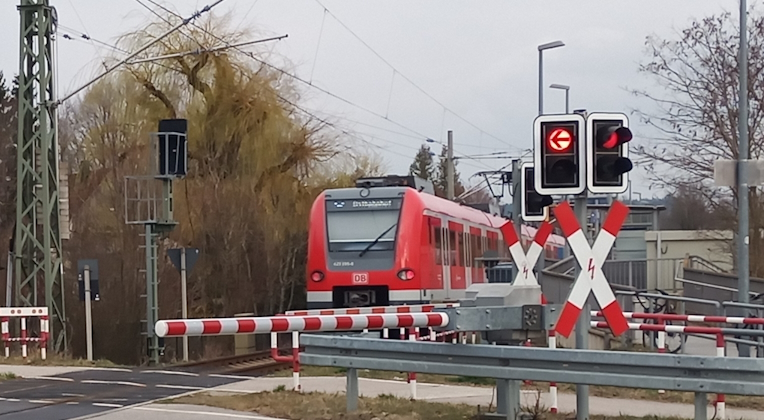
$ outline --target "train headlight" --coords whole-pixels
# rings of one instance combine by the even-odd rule
[[[323,280],[324,278],[324,274],[320,271],[313,271],[311,275],[311,280],[315,282],[319,282]]]
[[[402,280],[406,281],[411,280],[415,277],[415,274],[413,270],[407,269],[402,269],[397,273],[397,277]]]

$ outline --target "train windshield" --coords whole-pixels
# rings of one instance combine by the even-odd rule
[[[371,199],[369,200],[335,200],[327,201],[327,232],[330,252],[340,252],[385,251],[394,250],[396,236],[398,229],[397,225],[400,212],[401,199]]]

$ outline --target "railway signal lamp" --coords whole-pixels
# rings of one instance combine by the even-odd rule
[[[585,125],[584,117],[579,114],[564,114],[562,115],[540,115],[534,121],[534,169],[534,184],[536,192],[542,195],[559,195],[580,194],[585,190],[585,180],[583,132]]]
[[[553,202],[552,196],[537,194],[534,183],[534,165],[531,163],[523,163],[521,166],[521,196],[520,194],[521,215],[522,219],[527,222],[538,221],[544,221],[548,219],[549,213],[549,207]]]
[[[587,188],[593,193],[624,193],[628,186],[628,175],[634,166],[628,156],[628,143],[632,138],[632,133],[628,126],[628,117],[621,113],[592,113],[587,116],[586,134],[587,138],[586,144],[587,154]]]

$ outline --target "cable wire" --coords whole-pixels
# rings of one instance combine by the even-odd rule
[[[480,132],[485,134],[511,147],[518,147],[482,129],[470,121],[455,112],[423,89],[400,71],[382,56],[351,29],[333,13],[319,0],[315,0],[324,10],[324,11],[330,15],[342,26],[367,48],[372,52],[395,72],[429,98],[442,107],[447,111],[476,129]]]

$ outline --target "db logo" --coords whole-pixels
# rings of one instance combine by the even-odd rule
[[[353,273],[352,276],[352,280],[353,284],[368,284],[368,273]]]

